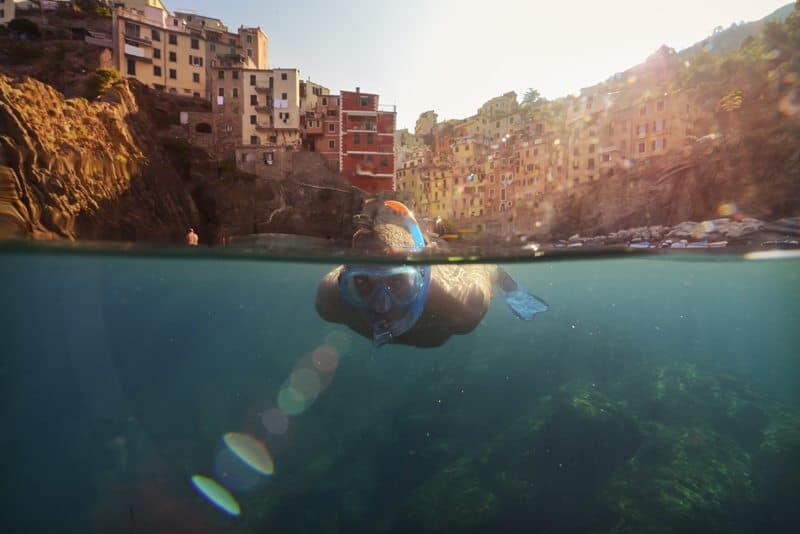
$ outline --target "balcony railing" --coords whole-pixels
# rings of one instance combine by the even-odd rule
[[[152,46],[152,41],[150,38],[138,36],[130,34],[125,34],[125,40],[131,44],[135,46],[137,45]]]
[[[269,87],[257,86],[255,88],[256,93],[263,94],[271,94],[272,90],[273,89]]]
[[[255,111],[261,113],[267,113],[271,111],[271,108],[267,105],[262,105],[264,104],[255,106]]]

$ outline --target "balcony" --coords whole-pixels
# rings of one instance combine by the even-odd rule
[[[266,123],[262,123],[258,122],[260,123],[256,123],[255,128],[258,131],[264,131],[273,130],[274,126],[270,124]]]
[[[256,86],[255,89],[256,93],[263,94],[271,94],[272,92],[272,88],[270,87]]]
[[[134,46],[143,46],[152,47],[152,40],[149,38],[131,34],[125,34],[125,38],[126,42]]]
[[[254,109],[255,109],[256,112],[261,113],[267,113],[271,112],[271,107],[267,105],[256,105]]]

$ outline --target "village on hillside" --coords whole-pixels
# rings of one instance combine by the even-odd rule
[[[337,93],[301,74],[301,69],[270,66],[268,36],[262,28],[241,26],[233,32],[222,20],[190,12],[171,12],[161,0],[119,0],[98,2],[31,2],[15,4],[33,14],[88,3],[111,14],[108,31],[86,30],[85,42],[110,50],[106,66],[161,93],[203,102],[206,107],[180,113],[180,134],[192,145],[206,150],[212,160],[232,162],[237,169],[263,179],[286,179],[296,152],[316,152],[331,170],[365,194],[397,198],[407,203],[437,233],[458,237],[474,235],[510,236],[550,231],[567,203],[578,199],[585,205],[603,184],[625,196],[620,177],[633,181],[645,177],[655,183],[681,175],[721,144],[738,143],[746,129],[747,113],[751,116],[777,103],[783,118],[797,118],[797,81],[780,72],[791,51],[778,54],[753,36],[747,37],[739,54],[745,59],[715,56],[708,50],[678,52],[664,45],[640,64],[574,94],[548,102],[533,87],[521,96],[511,90],[484,103],[472,117],[439,122],[435,110],[421,113],[413,131],[396,130],[396,107],[381,104],[379,95],[356,88]],[[6,22],[14,19],[14,2],[3,12]]]

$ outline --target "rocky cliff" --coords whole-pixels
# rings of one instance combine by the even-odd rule
[[[29,78],[13,79],[0,75],[0,227],[3,235],[30,236],[37,238],[132,239],[170,240],[183,233],[193,214],[191,198],[176,178],[177,174],[152,137],[150,117],[140,109],[133,94],[124,83],[114,87],[102,99],[92,102],[80,98],[68,99],[51,87]]]
[[[98,100],[90,102],[82,98],[67,98],[50,86],[27,77],[16,78],[0,75],[0,236],[160,242],[181,242],[188,226],[200,229],[201,241],[212,244],[232,236],[264,231],[294,233],[337,238],[349,234],[349,219],[360,204],[360,195],[334,174],[323,169],[315,154],[294,153],[296,173],[282,181],[264,181],[209,160],[208,155],[171,135],[181,105],[138,84],[119,82]]]

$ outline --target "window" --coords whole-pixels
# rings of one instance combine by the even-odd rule
[[[209,46],[209,50],[213,52],[217,51],[216,50],[216,44],[214,43],[210,43]]]
[[[259,145],[260,143],[259,137],[257,136],[251,136],[250,139],[250,144],[253,145]]]
[[[371,145],[372,144],[374,143],[374,134],[370,133],[368,133],[367,136],[367,144]]]
[[[590,144],[589,147],[589,153],[594,153],[595,151],[595,146],[594,144]]]
[[[246,52],[248,57],[252,57],[253,56],[253,52],[252,48],[248,48]]]
[[[151,29],[151,37],[153,41],[159,41],[160,43],[160,33],[159,31],[155,29]]]
[[[127,59],[127,74],[135,76],[136,74],[136,64],[135,60],[131,59]]]
[[[595,167],[595,162],[594,158],[590,158],[588,161],[587,165],[587,169],[589,170],[593,170]]]
[[[335,149],[335,141],[333,140],[329,140],[328,145],[329,149]]]
[[[224,79],[225,77],[225,71],[221,70],[219,71],[218,72],[218,78],[220,79]]]
[[[639,124],[637,129],[637,133],[640,135],[649,133],[648,132],[648,127],[649,125],[645,123],[646,124]]]
[[[359,144],[361,143],[361,138],[360,133],[355,133],[354,136],[354,144],[358,145]]]
[[[169,61],[172,62],[177,62],[177,56],[176,52],[172,51],[170,51],[169,54]]]
[[[288,74],[286,73],[282,73],[281,75],[281,79],[284,80],[288,80]]]
[[[177,45],[177,35],[175,34],[169,34],[168,41],[170,45]]]
[[[251,95],[250,98],[250,104],[254,106],[257,106],[258,104],[258,100],[257,95]]]
[[[177,73],[176,69],[169,69],[169,78],[172,79],[177,79]]]
[[[161,59],[161,50],[159,49],[153,49],[153,59]]]
[[[332,133],[335,133],[335,124],[333,123],[329,123],[328,127],[328,131]]]
[[[238,98],[238,88],[233,88],[232,91],[232,97],[234,98]]]
[[[644,153],[645,151],[645,143],[641,142],[643,143],[639,143],[638,148],[638,152],[640,153]]]
[[[362,108],[363,107],[369,106],[369,98],[366,96],[360,96],[359,99],[359,104]]]
[[[640,106],[640,116],[642,116],[646,115],[647,111],[647,106],[648,105],[644,104]]]
[[[199,49],[199,39],[195,38],[192,38],[191,41],[191,48],[197,50]]]
[[[284,100],[288,100],[288,96],[287,93],[283,92],[282,94],[281,92],[281,99]]]
[[[323,98],[322,100],[322,104],[323,106],[327,106],[327,98]]]
[[[252,34],[247,34],[246,37],[246,41],[248,44],[252,44],[253,40],[253,38]]]
[[[255,86],[256,84],[256,75],[250,75],[250,84],[251,86]]]
[[[665,119],[660,119],[655,121],[654,122],[654,132],[660,132],[664,130],[665,123]]]
[[[224,97],[224,88],[222,87],[221,86],[218,90],[218,96],[220,97]]]
[[[155,76],[159,76],[159,78],[162,74],[162,71],[160,66],[154,66],[153,69],[153,75]]]
[[[652,147],[654,151],[657,150],[665,149],[666,147],[666,139],[657,139],[652,142]]]
[[[255,115],[250,115],[250,124],[254,125],[257,124],[257,116]]]
[[[663,100],[659,100],[657,103],[657,111],[663,111],[664,109],[664,102]]]
[[[238,70],[234,70],[233,72],[232,70],[232,79],[236,80],[239,79],[239,72]]]
[[[602,157],[602,161],[604,162],[608,162],[610,159],[610,155],[608,154],[603,154]]]

